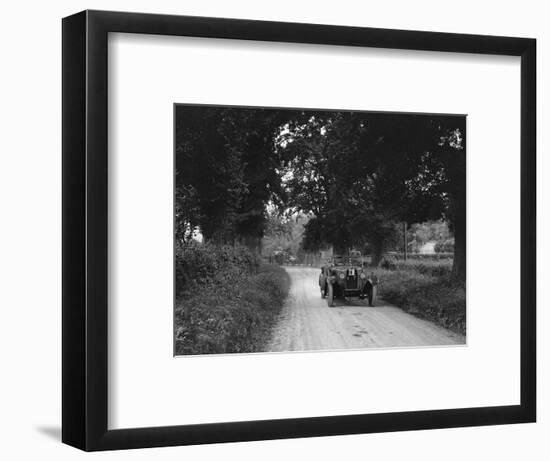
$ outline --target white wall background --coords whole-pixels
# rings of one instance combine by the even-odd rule
[[[550,317],[544,309],[549,293],[544,281],[548,273],[550,247],[542,235],[547,228],[550,210],[543,205],[550,196],[550,183],[543,180],[550,172],[550,164],[542,154],[550,148],[544,129],[550,122],[548,92],[545,82],[550,81],[550,15],[543,2],[527,0],[512,3],[463,0],[445,5],[440,1],[391,1],[379,2],[280,0],[264,3],[245,0],[190,0],[186,2],[102,0],[74,1],[63,0],[55,3],[21,1],[3,5],[1,18],[0,119],[0,208],[1,212],[0,241],[0,410],[1,456],[6,459],[31,459],[35,458],[80,459],[85,454],[60,444],[61,246],[61,17],[86,8],[306,22],[534,37],[538,38],[539,224],[538,296],[539,312],[539,415],[537,424],[306,439],[131,451],[90,455],[107,459],[222,459],[328,459],[343,458],[453,460],[492,458],[502,460],[519,459],[544,460],[550,457],[550,404],[546,390],[550,385],[548,358],[550,343],[544,331]]]

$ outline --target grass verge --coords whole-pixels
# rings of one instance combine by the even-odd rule
[[[286,298],[290,285],[288,274],[279,266],[262,263],[244,247],[219,247],[198,244],[178,249],[176,255],[177,291],[175,313],[175,355],[258,352],[264,350],[266,341],[270,339],[270,333]]]
[[[380,281],[379,293],[385,300],[400,307],[407,312],[417,316],[434,322],[454,332],[466,335],[466,296],[465,287],[452,283],[446,269],[433,268],[432,270],[412,268],[392,270],[379,270]]]

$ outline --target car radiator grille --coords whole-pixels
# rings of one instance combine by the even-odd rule
[[[349,289],[357,289],[358,285],[357,277],[355,276],[347,276],[346,279],[346,288]]]

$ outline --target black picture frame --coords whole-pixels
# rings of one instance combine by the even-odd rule
[[[62,442],[88,451],[349,434],[535,422],[536,416],[536,39],[396,30],[182,16],[96,11],[84,11],[63,19],[62,70],[63,217],[62,360]],[[521,367],[521,401],[520,405],[304,418],[109,430],[107,425],[108,403],[108,251],[107,122],[108,118],[107,89],[107,45],[109,32],[182,36],[398,49],[521,56]]]

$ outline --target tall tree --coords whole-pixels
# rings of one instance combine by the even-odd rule
[[[262,109],[220,108],[201,106],[179,106],[176,110],[176,203],[177,235],[187,238],[194,228],[199,228],[206,239],[222,242],[239,241],[258,251],[266,226],[266,204],[272,202],[284,210],[288,208],[313,216],[305,225],[303,246],[310,250],[331,243],[337,252],[342,252],[353,246],[368,244],[372,249],[374,264],[378,264],[387,243],[392,238],[397,221],[418,222],[446,216],[455,234],[455,256],[453,274],[457,280],[465,280],[465,215],[466,190],[465,121],[464,117],[349,112],[297,111]]]
[[[205,239],[221,243],[234,241],[234,220],[241,204],[242,196],[246,188],[241,160],[238,152],[228,148],[226,139],[219,129],[226,116],[225,111],[216,108],[196,106],[177,106],[176,111],[176,192],[193,191],[194,202],[193,213],[190,217],[191,208],[188,208],[187,216],[182,214],[182,219],[189,219],[189,224],[199,227]],[[175,201],[179,203],[181,196]]]
[[[276,200],[280,192],[280,181],[276,170],[280,163],[274,144],[281,123],[293,112],[262,109],[198,106],[176,106],[176,219],[181,218],[175,229],[187,229],[191,226],[197,226],[206,239],[221,243],[241,242],[258,251],[266,223],[265,206],[271,200]]]
[[[246,187],[242,191],[234,222],[236,238],[242,243],[255,250],[259,250],[266,224],[266,206],[269,201],[277,198],[280,191],[280,181],[276,171],[280,163],[274,148],[274,141],[280,125],[290,113],[264,109],[245,109],[235,108],[226,110],[226,114],[219,128],[220,133],[225,137],[227,149],[236,154],[240,159],[244,183]]]
[[[419,115],[410,115],[328,112],[313,116],[306,123],[291,126],[279,146],[286,151],[286,170],[283,174],[291,205],[301,210],[314,213],[316,217],[307,224],[304,244],[310,247],[327,243],[332,244],[338,253],[352,246],[367,243],[372,248],[373,264],[378,264],[387,242],[393,235],[396,221],[406,221],[410,223],[440,218],[445,211],[454,216],[452,209],[460,205],[461,191],[452,189],[466,183],[454,163],[457,158],[452,156],[461,149],[460,134],[460,121],[455,117],[431,117]],[[449,127],[454,127],[454,136],[449,131]]]
[[[440,187],[447,204],[445,213],[450,223],[455,239],[452,275],[455,280],[465,284],[466,276],[466,125],[466,118],[460,118],[451,123],[447,119],[437,124],[439,135],[437,147],[434,151],[434,163],[439,162],[443,180],[442,179]]]

